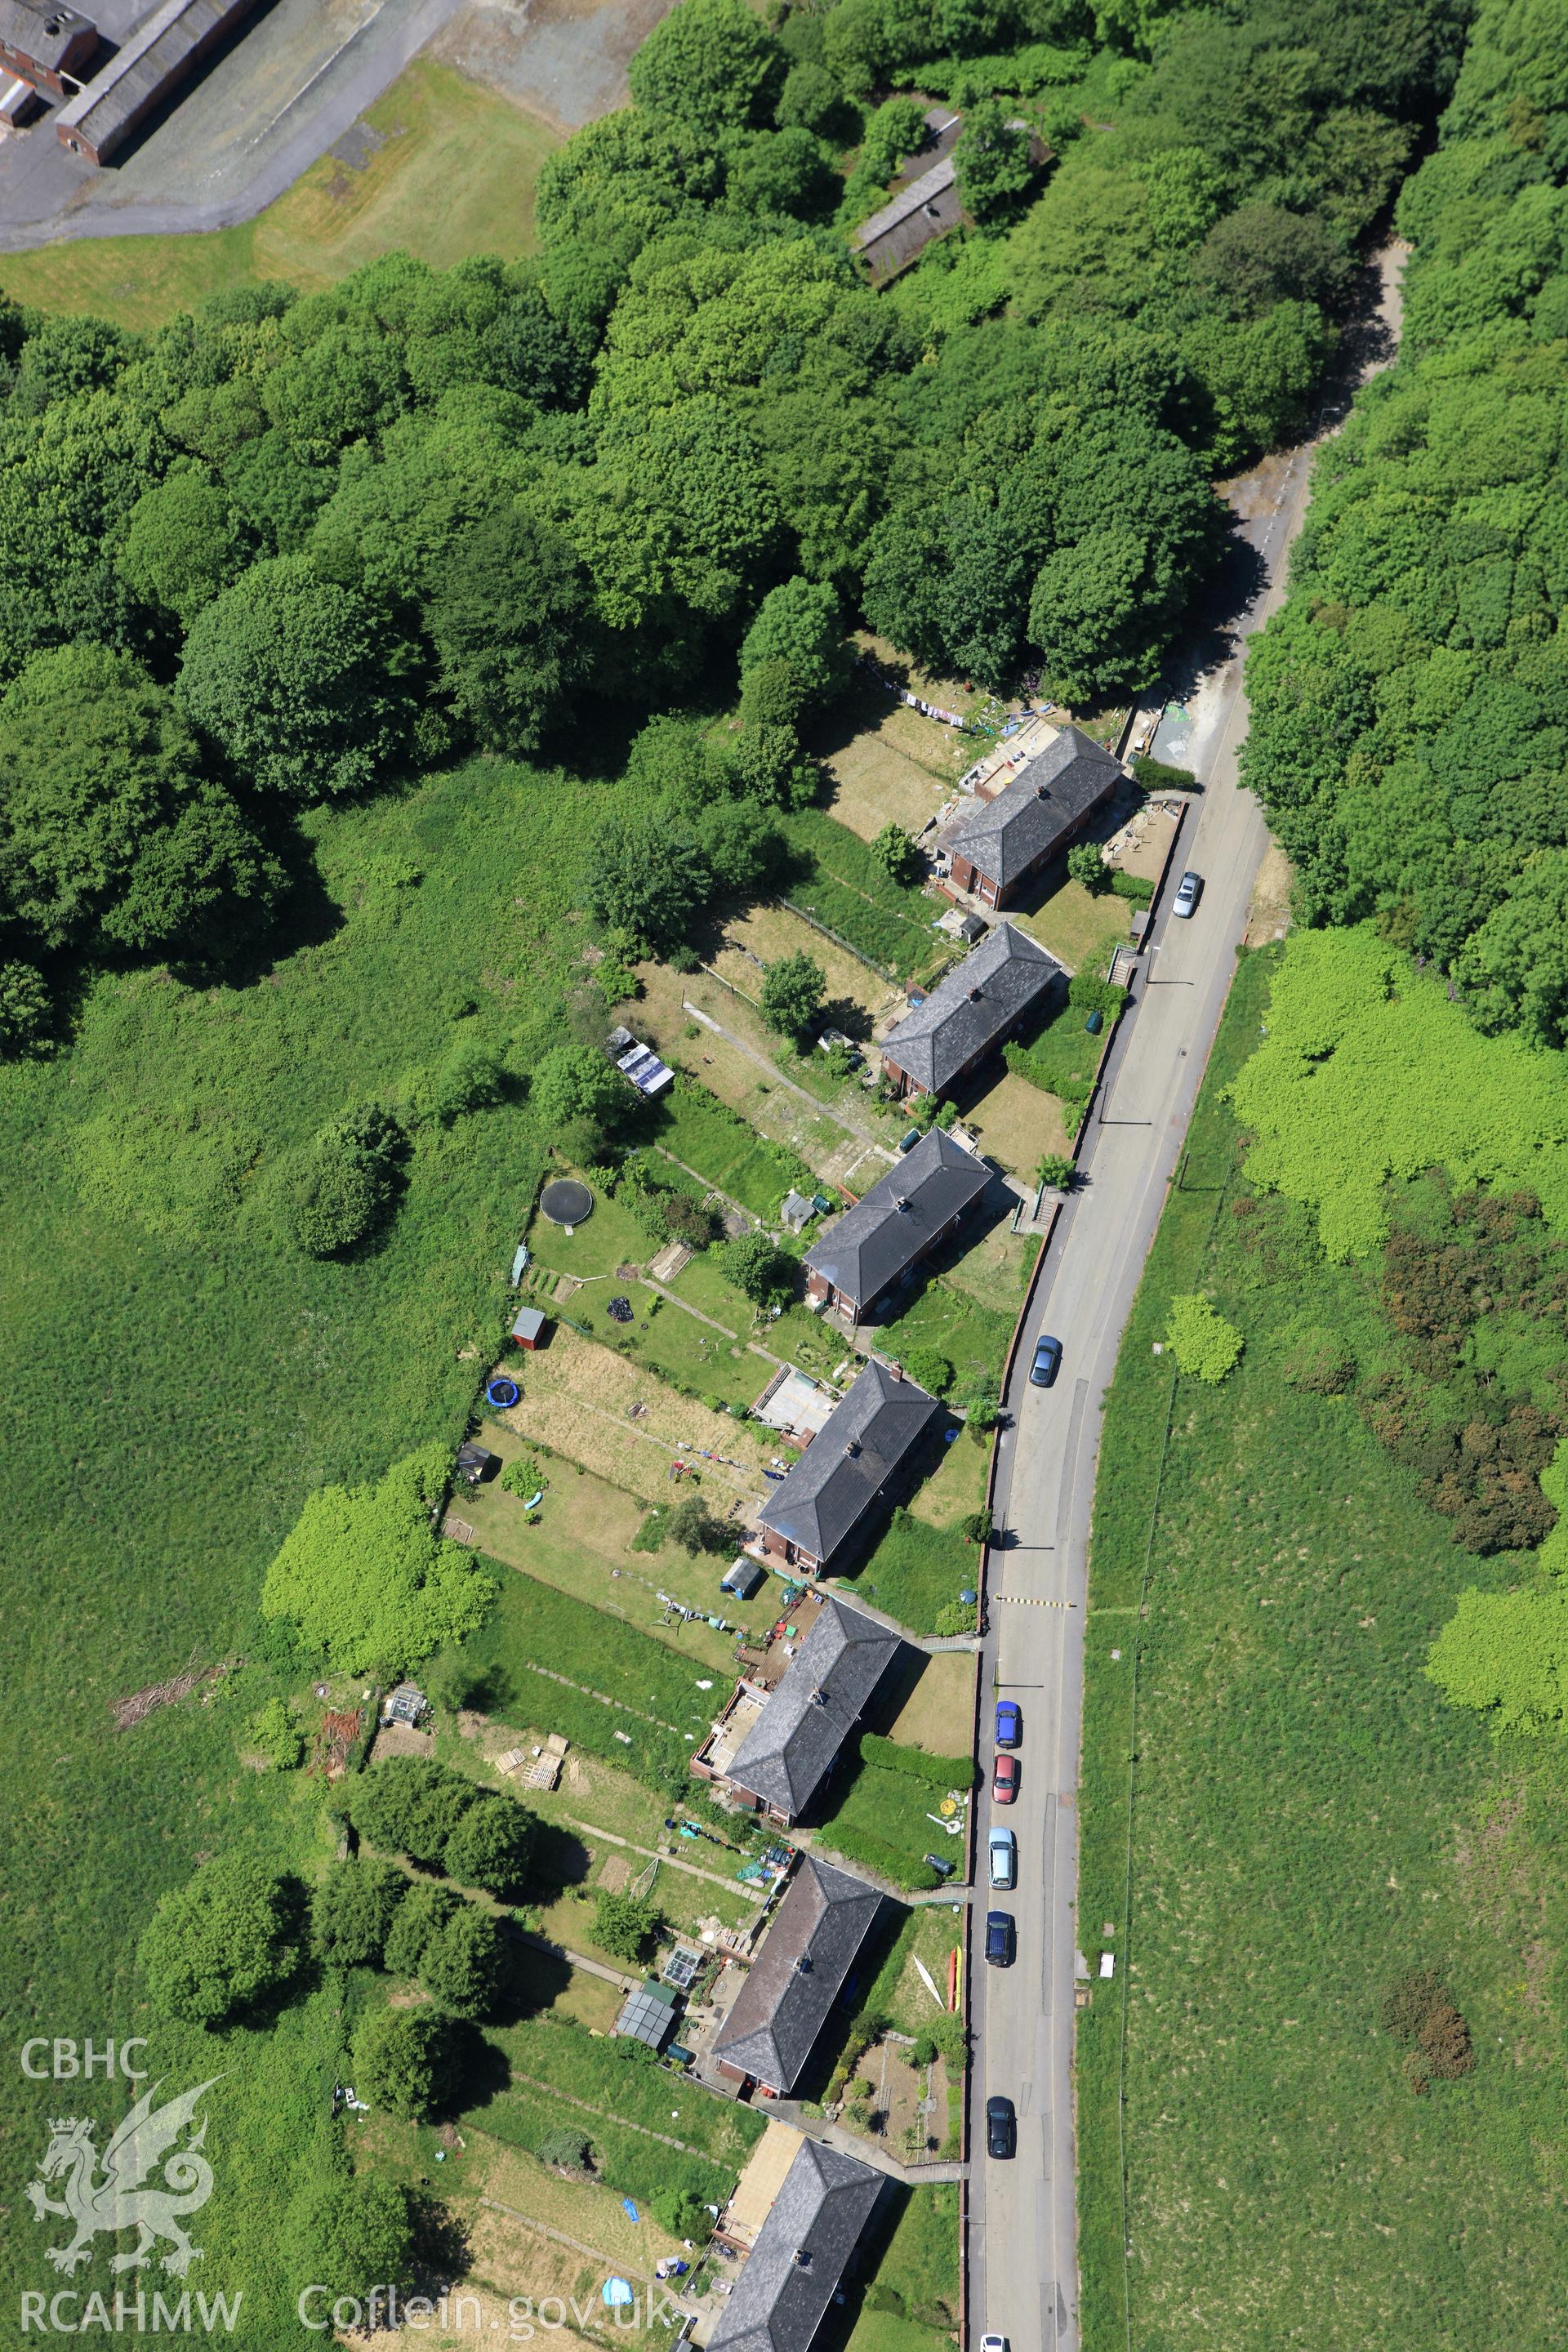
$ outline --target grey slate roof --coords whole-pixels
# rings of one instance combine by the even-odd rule
[[[1118,761],[1073,726],[1067,726],[995,798],[977,807],[944,842],[943,846],[1005,887],[1032,866],[1117,783],[1121,772]]]
[[[938,1093],[1043,994],[1061,969],[1030,937],[1007,923],[999,923],[882,1042],[882,1054],[925,1090]]]
[[[790,1820],[798,1818],[832,1766],[900,1645],[898,1635],[837,1600],[828,1600],[731,1762],[727,1780],[773,1805]]]
[[[742,1987],[713,2043],[713,2054],[787,2096],[799,2078],[879,1906],[882,1896],[865,1882],[805,1853]]]
[[[709,2338],[709,2352],[807,2352],[882,2192],[883,2178],[871,2168],[818,2142],[804,2141]]]
[[[914,1263],[951,1219],[980,1195],[991,1179],[990,1168],[935,1127],[814,1244],[804,1259],[806,1268],[818,1274],[860,1307],[872,1301]]]
[[[163,0],[126,37],[110,63],[55,115],[57,130],[78,130],[101,157],[107,157],[225,31],[249,13],[258,0]]]
[[[95,28],[93,19],[67,6],[53,8],[44,5],[31,5],[31,0],[0,0],[0,41],[40,67],[58,71],[78,37]]]
[[[884,1485],[941,1410],[933,1397],[910,1381],[895,1377],[884,1364],[868,1362],[786,1478],[771,1492],[758,1516],[761,1524],[825,1562],[851,1532]]]

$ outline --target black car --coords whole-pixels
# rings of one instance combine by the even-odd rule
[[[1046,1334],[1037,1341],[1029,1376],[1032,1384],[1048,1388],[1055,1382],[1062,1358],[1061,1340]]]
[[[1006,1967],[1013,1965],[1016,1948],[1016,1924],[1013,1916],[1000,1909],[987,1912],[984,1949],[984,1957],[987,1964]]]
[[[1003,2095],[987,2099],[986,2116],[988,2154],[994,2158],[1009,2159],[1016,2155],[1016,2112],[1013,2102]]]

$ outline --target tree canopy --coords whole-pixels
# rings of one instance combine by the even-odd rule
[[[302,1906],[297,1881],[257,1867],[254,1858],[235,1848],[208,1862],[184,1885],[162,1896],[138,1947],[142,1971],[154,2005],[172,2017],[215,2029],[280,1987],[294,1974],[303,1956]]]

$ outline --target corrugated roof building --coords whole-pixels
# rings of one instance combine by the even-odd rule
[[[63,145],[98,163],[105,163],[199,64],[226,34],[252,12],[258,0],[163,0],[127,38],[100,73],[56,114],[57,133]]]
[[[934,1127],[813,1245],[805,1257],[808,1297],[860,1320],[870,1307],[954,1233],[964,1213],[983,1195],[992,1178],[991,1167]]]
[[[1062,969],[1027,935],[1008,923],[1000,923],[882,1040],[883,1074],[902,1093],[950,1094],[1035,1013]]]

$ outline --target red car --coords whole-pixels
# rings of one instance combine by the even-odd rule
[[[996,1803],[1011,1803],[1016,1797],[1019,1780],[1020,1764],[1018,1756],[1009,1753],[998,1753],[994,1760],[993,1794]]]

